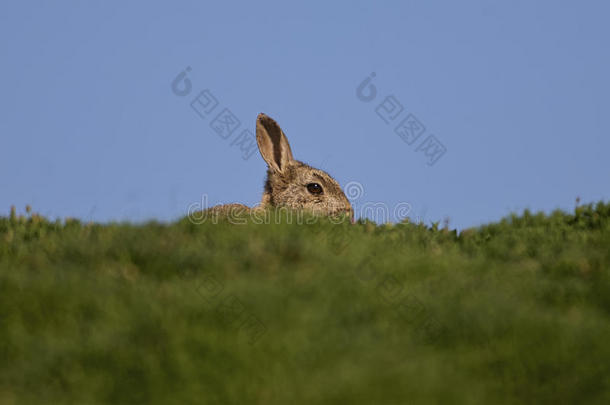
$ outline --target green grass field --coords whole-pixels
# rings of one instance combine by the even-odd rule
[[[278,223],[233,225],[226,222],[194,224],[188,217],[172,224],[87,224],[72,220],[52,222],[31,213],[0,218],[0,404],[524,404],[610,404],[610,203],[577,207],[574,213],[524,214],[460,233],[416,224],[378,225],[368,222],[334,224],[325,219],[313,224]]]

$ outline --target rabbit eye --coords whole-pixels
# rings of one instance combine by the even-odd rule
[[[307,189],[311,194],[318,195],[322,194],[323,190],[321,186],[317,183],[311,183],[307,185]]]

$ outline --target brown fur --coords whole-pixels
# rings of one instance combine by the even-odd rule
[[[268,167],[264,190],[260,205],[256,209],[264,208],[283,207],[298,210],[307,210],[322,215],[328,215],[347,214],[353,217],[353,209],[338,183],[327,173],[294,159],[287,138],[277,123],[262,112],[257,118],[256,127],[256,137],[259,150]],[[250,209],[243,204],[226,204],[210,208],[211,212],[219,214],[227,214],[232,211],[246,211]],[[311,183],[318,183],[324,191],[319,195],[315,195],[309,192],[306,186]]]

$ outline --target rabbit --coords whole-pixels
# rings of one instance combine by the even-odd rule
[[[250,212],[254,210],[283,207],[294,210],[308,210],[318,215],[335,216],[343,214],[349,216],[353,222],[354,212],[349,201],[338,183],[327,173],[294,159],[286,136],[276,121],[262,112],[256,119],[256,138],[259,151],[268,168],[261,203],[253,209],[241,204],[225,204],[212,207],[207,211],[216,214],[227,214],[231,212]]]

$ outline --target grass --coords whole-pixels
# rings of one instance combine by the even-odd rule
[[[0,404],[417,404],[610,403],[610,204],[579,206],[574,213],[524,214],[460,233],[419,224],[376,225],[368,222],[334,224],[325,219],[313,224],[278,223],[233,225],[227,222],[195,224],[187,218],[170,224],[84,223],[74,220],[52,222],[35,214],[0,216]]]

